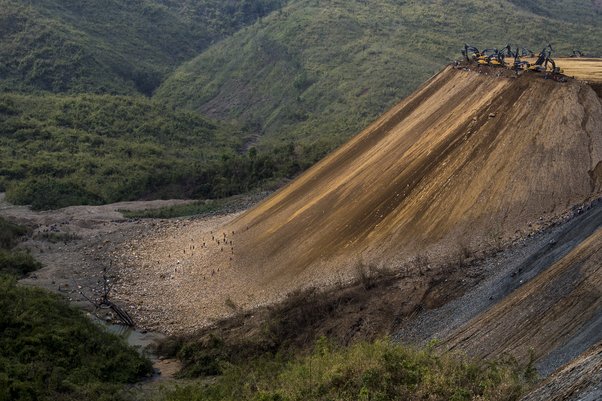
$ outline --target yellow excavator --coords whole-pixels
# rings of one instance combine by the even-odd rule
[[[506,67],[505,57],[514,57],[511,47],[509,43],[507,46],[500,50],[494,49],[493,53],[489,56],[487,60],[489,65],[496,67]]]
[[[539,54],[537,59],[534,64],[530,64],[527,68],[529,71],[540,72],[546,72],[554,74],[558,74],[562,72],[559,67],[557,67],[554,61],[551,57],[553,50],[552,46],[549,43]]]
[[[468,62],[475,61],[479,62],[477,61],[484,57],[481,51],[479,51],[476,47],[466,44],[465,43],[463,51],[462,49],[462,54]]]
[[[551,76],[554,80],[562,71],[555,63],[551,56],[553,49],[550,44],[544,47],[533,64],[526,61],[521,60],[521,57],[534,57],[534,53],[529,49],[517,47],[513,52],[510,44],[500,50],[493,48],[485,49],[481,51],[477,48],[471,45],[465,44],[462,53],[467,62],[475,62],[479,65],[485,65],[497,67],[508,67],[518,72],[523,70],[546,73],[546,78]],[[513,57],[513,62],[510,66],[505,61],[507,57]]]
[[[528,68],[531,65],[526,61],[521,60],[521,57],[534,57],[534,53],[530,50],[525,48],[519,48],[517,47],[515,51],[512,55],[514,59],[512,69],[517,72],[522,71]]]
[[[496,48],[489,48],[479,51],[476,47],[466,44],[465,43],[464,50],[461,52],[468,62],[475,61],[478,65],[499,66],[506,66],[505,61],[505,57],[513,54],[509,45],[504,48],[505,49],[499,50]]]

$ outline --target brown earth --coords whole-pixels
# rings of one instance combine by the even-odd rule
[[[560,67],[565,75],[578,79],[587,81],[591,83],[602,83],[602,58],[559,58],[554,60],[559,68]]]
[[[582,260],[571,255],[587,250],[593,262],[601,253],[591,245],[591,238],[597,235],[602,226],[602,198],[592,203],[578,207],[562,222],[532,235],[503,250],[478,258],[456,259],[438,269],[429,266],[428,260],[418,259],[395,272],[375,272],[366,267],[356,283],[328,289],[312,289],[292,293],[279,303],[238,313],[183,339],[194,344],[208,344],[208,352],[212,352],[211,344],[216,337],[222,339],[231,358],[252,357],[268,351],[275,352],[291,347],[306,349],[321,335],[344,345],[354,342],[390,336],[397,341],[421,346],[435,339],[439,340],[441,351],[460,348],[469,355],[495,358],[509,352],[522,364],[528,364],[529,348],[534,348],[533,361],[540,374],[545,377],[602,339],[602,330],[598,329],[602,321],[601,289],[594,277],[584,277],[581,282],[566,284],[567,278],[581,275]],[[518,305],[501,318],[496,308],[516,298],[528,285],[531,293],[543,295],[527,298],[528,305]],[[498,323],[461,341],[457,334],[478,325],[473,324],[492,315],[491,322]],[[564,272],[559,279],[546,280],[561,262]],[[585,283],[590,283],[590,292],[585,296],[577,288]],[[566,307],[567,301],[578,295],[578,307]]]
[[[98,279],[102,277],[101,268],[110,262],[102,256],[103,250],[130,237],[139,237],[142,232],[151,230],[157,223],[142,223],[124,218],[120,210],[141,210],[165,207],[193,202],[189,200],[164,200],[129,202],[123,202],[98,206],[73,206],[57,210],[45,211],[32,211],[29,207],[10,204],[4,200],[4,193],[0,193],[0,216],[16,223],[25,225],[32,228],[32,235],[19,246],[28,248],[44,267],[20,282],[35,285],[53,291],[59,291],[73,299],[79,299],[77,285],[87,286],[95,284]]]
[[[347,269],[356,259],[393,267],[418,251],[442,258],[465,248],[473,250],[515,238],[529,231],[528,224],[540,218],[552,219],[572,205],[581,202],[601,191],[597,170],[602,154],[602,103],[590,87],[577,81],[560,84],[527,74],[518,78],[497,78],[449,67],[357,136],[274,196],[238,218],[228,227],[239,233],[240,250],[236,259],[265,284],[280,280],[282,286],[294,279],[299,283],[321,275],[324,270]]]
[[[539,361],[552,360],[548,365],[554,368],[567,361],[557,350],[566,349],[584,328],[598,327],[601,314],[600,250],[602,235],[597,220],[587,238],[545,250],[560,256],[523,280],[521,269],[536,263],[530,257],[549,241],[557,223],[575,213],[570,208],[600,196],[602,185],[602,102],[588,83],[570,79],[564,83],[544,79],[542,74],[503,75],[491,68],[448,67],[377,121],[282,190],[247,212],[201,219],[138,222],[123,219],[118,211],[138,205],[70,208],[49,213],[34,213],[22,208],[2,206],[0,212],[14,220],[37,225],[37,233],[72,233],[76,239],[50,244],[42,235],[26,243],[47,266],[24,282],[62,289],[75,299],[81,283],[93,285],[103,265],[112,265],[118,277],[113,294],[143,328],[169,333],[191,333],[220,321],[234,337],[262,330],[264,319],[279,316],[274,335],[281,336],[288,330],[296,341],[318,334],[332,335],[343,342],[397,332],[402,340],[442,337],[445,346],[485,357],[512,351],[523,359],[532,346]],[[436,333],[438,318],[428,318],[431,312],[445,311],[457,318]],[[478,303],[478,307],[453,303],[468,300]],[[270,306],[285,299],[280,309]]]
[[[507,78],[485,68],[480,72],[448,67],[346,144],[264,202],[233,219],[224,217],[208,221],[183,221],[127,244],[110,255],[120,267],[121,286],[115,289],[122,300],[136,306],[141,324],[168,332],[187,332],[239,311],[273,303],[304,287],[329,288],[356,280],[358,263],[380,270],[396,271],[418,257],[429,259],[428,267],[436,271],[451,259],[503,247],[556,220],[571,207],[601,194],[602,174],[602,102],[588,84],[570,79],[564,83],[544,79],[540,73]]]

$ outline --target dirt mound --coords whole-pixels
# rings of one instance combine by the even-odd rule
[[[591,83],[602,84],[602,58],[560,58],[555,60],[558,67],[560,67],[565,75],[590,82]]]
[[[288,285],[291,281],[307,282],[323,275],[325,271],[339,270],[342,275],[358,260],[383,266],[398,266],[417,254],[427,254],[432,259],[444,259],[459,253],[469,253],[487,247],[498,246],[528,233],[537,222],[546,222],[600,192],[602,179],[602,103],[590,86],[574,79],[565,84],[543,79],[537,74],[524,74],[517,78],[504,78],[448,67],[369,127],[278,193],[234,221],[227,229],[238,232],[236,262],[265,283]]]
[[[190,331],[221,317],[281,300],[290,292],[306,287],[335,287],[359,278],[371,269],[412,270],[408,276],[440,277],[442,268],[454,261],[484,254],[526,236],[564,215],[571,207],[600,194],[602,183],[602,102],[588,84],[572,79],[564,83],[544,79],[540,74],[525,73],[517,77],[498,76],[493,69],[478,71],[448,67],[346,144],[283,189],[250,210],[234,218],[182,222],[139,241],[129,242],[110,256],[121,269],[121,284],[115,288],[120,298],[129,303],[143,325],[170,332]]]
[[[602,198],[574,211],[574,216],[563,223],[547,229],[491,258],[484,261],[482,280],[476,284],[469,281],[471,269],[461,269],[466,284],[460,287],[465,294],[451,293],[443,306],[402,319],[393,336],[405,342],[424,344],[433,339],[440,339],[442,349],[460,348],[470,354],[481,356],[496,356],[508,352],[526,362],[530,356],[529,349],[534,349],[534,361],[539,372],[545,377],[602,339],[602,290],[600,284],[600,272],[596,264],[601,258],[598,238],[602,225]],[[450,283],[454,277],[448,276]]]

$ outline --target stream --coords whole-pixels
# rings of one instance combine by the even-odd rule
[[[133,328],[120,324],[107,322],[92,315],[90,315],[93,321],[109,332],[116,335],[125,340],[127,344],[135,348],[142,355],[148,358],[152,363],[154,369],[154,373],[150,380],[153,381],[158,381],[170,379],[180,370],[181,366],[180,361],[173,359],[162,359],[148,347],[157,341],[164,339],[166,335],[156,332],[147,332],[139,331]]]

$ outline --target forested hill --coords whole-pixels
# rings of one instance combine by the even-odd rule
[[[193,57],[212,44],[281,6],[285,0],[124,0],[0,0],[0,90],[109,93],[116,94],[150,94],[177,65]]]
[[[557,54],[570,54],[574,48],[591,55],[602,55],[602,8],[589,0],[556,1],[520,0],[505,1],[489,0],[417,1],[380,0],[362,1],[324,0],[296,0],[253,25],[208,49],[173,73],[157,92],[157,97],[178,107],[183,107],[219,118],[250,125],[266,137],[263,143],[279,140],[309,141],[326,136],[341,141],[357,132],[391,105],[409,93],[446,63],[460,56],[460,47],[466,42],[482,47],[503,47],[508,43],[519,44],[537,52],[548,43],[552,44]]]
[[[481,47],[502,47],[511,42],[538,51],[550,42],[558,54],[569,54],[576,48],[589,55],[602,55],[602,9],[599,1],[583,0],[427,0],[128,0],[0,0],[0,190],[17,203],[36,203],[35,192],[42,188],[57,196],[37,199],[39,208],[130,199],[181,196],[226,196],[292,177],[355,134],[454,58],[458,58],[465,42]],[[108,168],[106,160],[115,160],[116,169]]]

